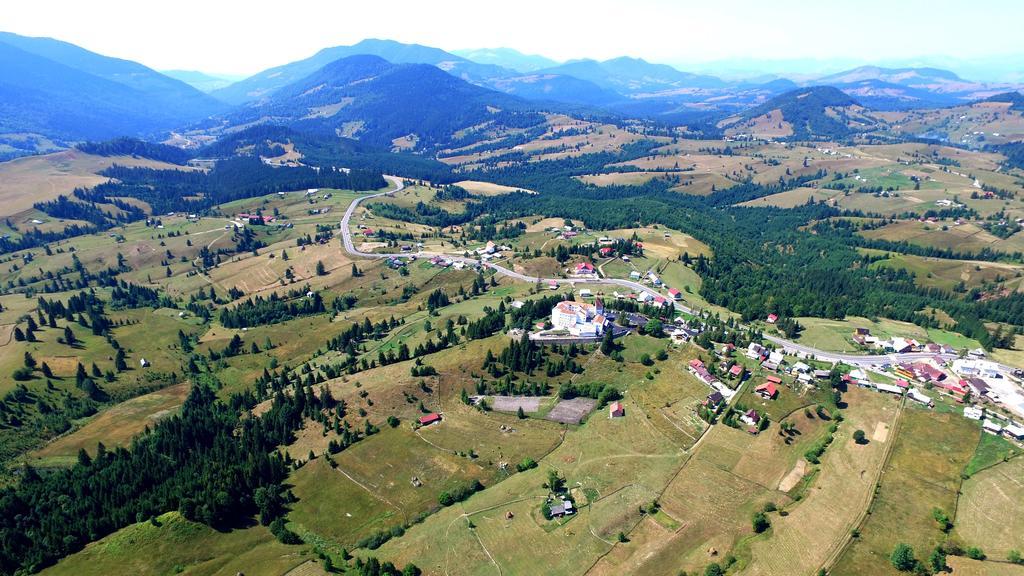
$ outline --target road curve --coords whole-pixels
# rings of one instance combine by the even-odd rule
[[[938,356],[949,361],[958,357],[954,354],[906,353],[902,354],[868,355],[849,354],[822,350],[809,346],[766,334],[765,339],[783,348],[785,352],[792,354],[799,353],[812,356],[820,360],[831,362],[840,362],[864,368],[872,368],[886,364],[921,360]],[[439,256],[455,261],[487,267],[504,276],[530,283],[544,283],[556,280],[559,284],[582,285],[593,284],[621,286],[637,293],[643,292],[656,296],[662,296],[657,291],[636,282],[621,279],[607,278],[584,279],[580,278],[542,278],[525,275],[495,263],[482,261],[472,258],[444,253],[421,251],[415,254],[419,257],[430,257]],[[350,227],[351,218],[358,206],[362,201],[395,193],[405,188],[404,182],[400,177],[384,175],[386,179],[395,187],[387,191],[358,197],[349,205],[341,221],[341,231],[343,244],[346,252],[352,256],[366,258],[409,257],[411,253],[369,253],[360,251],[355,248]],[[673,302],[675,310],[694,315],[694,310],[677,302]],[[998,364],[1001,369],[1007,372],[1013,372],[1011,367]]]

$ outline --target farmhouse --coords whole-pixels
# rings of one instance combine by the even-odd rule
[[[566,515],[572,515],[574,511],[572,502],[568,500],[564,500],[560,503],[550,505],[550,514],[552,518],[565,516]]]
[[[442,419],[441,415],[437,413],[430,413],[419,418],[419,424],[422,426],[427,426],[436,422],[440,422]]]
[[[668,291],[669,296],[674,300],[678,301],[682,299],[682,293],[678,290],[674,288],[670,288]]]
[[[557,329],[567,330],[570,334],[580,337],[590,337],[601,336],[608,321],[604,315],[604,310],[599,301],[594,304],[576,301],[561,301],[553,308],[551,314],[551,323]]]
[[[777,394],[777,389],[774,383],[770,382],[767,382],[760,385],[755,388],[755,392],[763,398],[769,400],[773,399]]]
[[[770,313],[767,317],[766,319],[767,323],[771,324],[775,324],[776,323],[778,319],[778,315],[774,313]]]
[[[744,369],[742,365],[737,363],[732,366],[729,370],[729,376],[733,378],[739,378],[744,374]]]
[[[631,280],[635,281],[640,279],[641,278],[641,274],[638,270],[634,270],[630,272],[629,276]]]
[[[620,417],[624,417],[624,408],[621,402],[616,401],[612,403],[609,407],[609,417],[613,418]]]
[[[605,257],[609,257],[613,255],[614,253],[614,249],[610,247],[606,246],[601,248],[600,247],[599,252],[600,256]]]

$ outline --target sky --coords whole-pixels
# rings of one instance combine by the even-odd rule
[[[950,68],[983,64],[1024,72],[1024,34],[1019,33],[1024,17],[1022,0],[712,0],[519,0],[497,3],[484,0],[334,0],[172,0],[35,0],[6,2],[0,15],[0,30],[33,36],[48,36],[71,42],[102,54],[135,60],[156,69],[186,69],[243,76],[309,56],[324,47],[351,44],[365,38],[385,38],[447,49],[507,47],[560,60],[586,57],[600,59],[626,55],[691,69],[744,68],[769,70],[774,66],[834,71],[840,63],[951,62]]]

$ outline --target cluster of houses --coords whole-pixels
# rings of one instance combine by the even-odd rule
[[[852,340],[859,345],[890,353],[902,353],[923,352],[933,354],[955,354],[956,350],[950,346],[933,343],[922,344],[916,340],[911,338],[895,337],[883,339],[871,334],[868,328],[857,328],[852,336]]]
[[[267,224],[275,222],[277,218],[274,216],[266,216],[258,214],[240,213],[236,215],[237,219],[251,223]]]
[[[609,322],[604,313],[603,303],[598,298],[594,304],[578,301],[561,301],[552,308],[551,315],[551,323],[554,329],[567,331],[571,335],[575,337],[598,337],[602,335]]]
[[[710,373],[704,363],[698,359],[694,359],[689,362],[688,370],[699,380],[711,388],[712,392],[706,398],[703,405],[713,408],[724,402],[728,402],[735,395],[735,391],[723,383],[714,375]]]
[[[428,261],[431,265],[442,268],[446,268],[450,267],[456,270],[461,270],[466,268],[466,263],[461,260],[455,260],[441,256],[434,256]]]

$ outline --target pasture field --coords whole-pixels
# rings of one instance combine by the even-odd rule
[[[1022,450],[1011,442],[1000,436],[989,434],[981,434],[979,442],[974,454],[964,471],[965,476],[970,477],[988,468],[1021,454]]]
[[[40,573],[49,576],[104,576],[112,574],[135,574],[145,576],[162,576],[167,574],[182,573],[199,576],[231,576],[240,573],[256,576],[279,576],[308,561],[311,555],[302,547],[282,545],[264,526],[220,532],[201,524],[187,521],[175,511],[158,516],[156,526],[148,521],[131,525],[89,545]]]
[[[994,349],[990,357],[997,361],[1009,365],[1019,367],[1024,367],[1024,336],[1017,335],[1014,339],[1013,349]]]
[[[811,201],[816,202],[824,202],[835,205],[835,199],[843,194],[835,190],[800,187],[794,189],[742,202],[738,206],[753,207],[760,207],[769,206],[783,208],[793,208],[804,205]]]
[[[884,469],[879,488],[864,522],[859,528],[860,534],[845,551],[829,572],[838,576],[868,574],[899,574],[887,560],[896,543],[906,543],[913,547],[920,558],[924,558],[945,538],[931,512],[937,507],[952,517],[956,508],[962,472],[973,454],[981,432],[976,423],[951,413],[935,413],[912,406],[906,406],[895,432],[893,452]]]
[[[290,527],[306,539],[339,553],[341,548],[352,548],[362,537],[402,524],[405,520],[396,507],[372,493],[327,464],[324,458],[318,458],[312,462],[308,462],[291,476],[292,489],[299,500],[292,505],[288,518]]]
[[[1020,275],[1024,270],[1021,266],[1009,263],[932,258],[905,254],[888,253],[888,258],[874,262],[871,266],[903,269],[914,274],[916,283],[923,287],[952,290],[961,283],[968,289],[990,285],[998,285],[1001,289],[1016,291],[1021,289],[1022,281]]]
[[[1016,457],[1007,462],[996,464],[975,474],[964,481],[956,512],[955,525],[956,534],[969,546],[980,546],[991,558],[1004,559],[1011,550],[1021,551],[1022,545],[1021,534],[1024,529],[1024,458]]]
[[[176,413],[189,393],[190,384],[182,383],[137,397],[115,405],[91,418],[76,430],[55,440],[29,456],[29,462],[35,466],[67,465],[75,462],[80,449],[84,449],[94,456],[98,443],[102,442],[108,449],[120,446],[126,447],[134,436],[142,432],[147,426],[151,427],[161,419]]]
[[[654,428],[643,411],[627,394],[625,418],[610,419],[597,412],[564,439],[556,449],[539,461],[538,468],[514,475],[463,503],[445,509],[413,527],[400,539],[390,541],[381,548],[378,555],[402,564],[411,560],[428,572],[471,573],[498,565],[504,573],[525,573],[536,567],[536,557],[550,558],[551,564],[544,569],[553,574],[578,574],[614,546],[610,536],[630,529],[639,519],[636,507],[653,499],[678,467],[682,453]],[[546,491],[541,486],[549,469],[555,469],[563,476],[576,497],[579,513],[562,521],[545,521],[539,513]],[[478,527],[470,530],[467,520]]]
[[[916,245],[944,249],[948,248],[959,252],[974,252],[987,248],[994,251],[1007,252],[1019,252],[1024,250],[1024,233],[1017,233],[1006,239],[1002,239],[988,232],[976,223],[964,223],[957,225],[952,222],[927,223],[913,220],[895,222],[878,228],[857,232],[866,238],[908,242]]]
[[[953,573],[959,576],[1024,576],[1024,565],[1015,564],[999,561],[980,561],[961,556],[951,556],[947,558],[947,563],[952,569]]]
[[[871,431],[882,425],[892,426],[897,415],[897,404],[882,395],[858,389],[849,391],[845,396],[848,407],[833,443],[829,446],[803,499],[790,505],[785,516],[771,514],[772,529],[766,536],[753,538],[749,546],[749,558],[741,557],[739,574],[750,575],[780,576],[786,574],[813,574],[848,538],[852,529],[873,495],[877,475],[884,461],[886,443],[892,440],[870,440],[862,446],[852,440],[854,430],[860,429]],[[798,430],[804,426],[797,423]]]
[[[933,342],[941,344],[948,344],[958,349],[971,349],[980,346],[978,342],[951,331],[936,329],[925,329],[911,323],[882,318],[873,320],[861,317],[848,317],[843,320],[837,320],[807,317],[800,317],[796,319],[804,328],[797,339],[798,342],[824,350],[839,352],[855,352],[860,349],[851,339],[856,328],[868,328],[873,335],[883,339],[888,339],[896,336],[915,339],[921,342]]]

